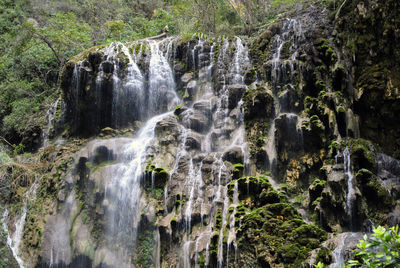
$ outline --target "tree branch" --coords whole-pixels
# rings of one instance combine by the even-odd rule
[[[337,20],[338,19],[342,8],[347,1],[348,0],[344,0],[344,1],[339,8],[335,16],[335,20]]]
[[[9,141],[4,138],[5,137],[0,136],[0,139],[4,141],[2,142],[4,142],[8,145],[13,148],[14,148],[16,147],[9,142]]]
[[[50,48],[53,53],[59,64],[60,65],[62,65],[63,61],[62,60],[59,56],[55,49],[53,47],[50,41],[43,35],[36,31],[36,33],[39,38],[40,39],[45,43],[46,43],[49,48]]]

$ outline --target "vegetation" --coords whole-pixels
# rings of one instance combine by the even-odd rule
[[[343,141],[343,137],[357,137],[358,130],[346,121],[354,114],[359,115],[357,102],[348,96],[345,89],[352,82],[345,79],[349,66],[343,65],[348,58],[340,52],[339,35],[329,36],[329,32],[335,28],[333,21],[315,27],[319,30],[307,32],[307,47],[299,49],[299,69],[294,75],[300,80],[292,85],[297,94],[290,96],[291,87],[271,88],[267,61],[271,56],[271,45],[283,20],[266,29],[280,14],[303,0],[135,0],[0,0],[0,127],[0,201],[6,203],[13,218],[18,214],[24,202],[28,209],[23,244],[27,256],[38,256],[45,233],[46,216],[58,213],[73,186],[79,202],[79,210],[73,218],[91,226],[90,235],[97,244],[90,242],[85,254],[92,260],[97,246],[102,244],[102,221],[104,213],[113,208],[104,197],[106,192],[100,191],[94,183],[95,173],[101,173],[100,168],[120,160],[103,159],[96,153],[93,161],[82,157],[77,165],[71,154],[85,143],[66,138],[65,142],[56,147],[50,146],[34,154],[28,153],[39,147],[46,112],[50,104],[59,99],[60,71],[68,60],[82,51],[88,51],[77,56],[66,65],[72,68],[76,60],[92,56],[101,59],[103,53],[91,54],[94,50],[116,41],[126,42],[160,34],[165,25],[169,26],[170,34],[183,34],[185,49],[175,49],[181,56],[177,72],[186,72],[192,67],[181,59],[195,46],[192,42],[186,43],[197,31],[210,35],[242,35],[252,38],[249,55],[253,60],[244,80],[251,90],[245,92],[243,107],[246,132],[253,166],[245,166],[237,161],[225,162],[231,173],[222,176],[231,202],[227,216],[219,201],[215,212],[204,218],[203,206],[194,208],[189,222],[194,226],[215,221],[215,231],[211,234],[210,255],[216,262],[218,239],[229,247],[221,250],[232,260],[234,252],[227,243],[234,227],[241,266],[267,266],[272,263],[298,267],[308,258],[311,250],[319,248],[316,262],[330,263],[332,258],[330,249],[319,246],[328,237],[327,232],[341,232],[347,229],[350,207],[346,201],[346,176],[339,176],[341,158],[334,159],[337,152],[347,146],[351,149],[351,165],[356,193],[354,198],[355,218],[372,220],[376,224],[386,224],[386,214],[393,210],[395,204],[392,192],[382,187],[376,172],[378,166],[370,141],[356,138]],[[155,235],[160,235],[160,241],[170,241],[169,246],[183,242],[176,231],[187,217],[180,215],[189,196],[179,189],[180,193],[164,201],[164,189],[168,189],[169,198],[178,187],[164,188],[170,177],[166,169],[153,165],[153,154],[146,166],[146,175],[143,183],[150,206],[156,207],[155,220],[143,212],[141,221],[147,220],[138,235],[135,266],[147,267],[154,263]],[[376,267],[398,267],[400,241],[398,227],[389,229],[377,227],[372,235],[361,240],[355,253],[356,259],[349,262],[347,266]],[[301,137],[297,141],[302,146],[294,146],[291,138],[283,139],[290,133],[288,117],[282,117],[275,109],[276,97],[280,102],[293,101],[298,121],[301,125]],[[204,160],[201,171],[206,179],[203,189],[209,201],[214,198],[207,187],[215,182],[215,167],[203,154],[193,160]],[[277,172],[273,171],[274,164],[266,153],[271,128],[275,132]],[[25,197],[34,181],[38,181],[37,196],[34,202],[26,202]],[[346,0],[304,0],[308,2],[317,2],[342,7]],[[295,42],[283,43],[282,59],[289,59],[291,49]],[[6,255],[5,233],[0,233],[0,255]],[[216,37],[205,49],[212,43],[215,61],[221,48],[220,44],[215,46]],[[173,110],[177,120],[185,108],[179,105]],[[269,181],[272,176],[282,186],[274,189]],[[305,216],[311,216],[320,226],[309,224]],[[145,47],[137,47],[130,53],[147,52]],[[205,257],[202,252],[198,257],[198,264],[205,264]],[[164,227],[159,222],[162,216],[168,219]],[[60,117],[61,109],[59,103],[56,117]],[[70,169],[72,177],[64,177]],[[175,176],[184,183],[186,178]],[[364,91],[360,91],[357,98],[361,98]],[[304,210],[305,214],[298,212],[298,207]],[[231,52],[238,48],[231,45]],[[168,147],[168,154],[175,152]],[[4,266],[0,257],[0,268]],[[377,83],[377,88],[385,87]]]
[[[368,237],[364,234],[364,239],[359,242],[355,251],[356,260],[350,260],[347,267],[369,267],[373,268],[384,267],[399,267],[400,263],[400,239],[399,226],[393,227],[387,229],[381,226],[379,226],[375,228],[374,227],[372,235]]]
[[[64,1],[60,0],[45,1],[41,0],[0,0],[0,7],[0,120],[0,134],[9,144],[25,144],[24,151],[33,151],[40,143],[40,133],[45,120],[45,114],[50,104],[58,98],[58,87],[60,70],[68,59],[82,51],[96,45],[110,43],[114,41],[130,41],[156,35],[162,32],[163,26],[168,25],[171,34],[191,35],[199,31],[209,34],[251,34],[289,7],[300,1],[290,0],[219,0],[215,1],[161,0],[144,1],[90,0],[81,1],[75,0]]]
[[[344,268],[357,267],[380,268],[384,268],[399,267],[400,263],[400,239],[399,226],[392,227],[388,229],[381,226],[374,227],[371,236],[364,235],[364,239],[359,241],[357,247],[354,251],[355,259],[348,261]],[[323,268],[326,266],[320,261],[315,267],[318,268]]]

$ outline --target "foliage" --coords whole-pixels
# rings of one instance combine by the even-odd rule
[[[364,234],[364,239],[359,241],[355,250],[354,249],[355,256],[355,260],[349,260],[343,268],[357,267],[380,268],[394,268],[400,266],[400,239],[399,226],[392,227],[387,229],[381,226],[373,227],[373,232],[370,237]],[[320,268],[326,267],[320,262],[313,267]]]
[[[117,38],[121,39],[121,34],[125,28],[126,27],[125,23],[121,20],[117,20],[113,21],[107,21],[105,24],[108,28],[110,32],[110,34],[115,38],[119,37]]]
[[[139,234],[138,243],[138,257],[135,261],[136,266],[139,267],[150,267],[152,263],[152,252],[155,245],[153,236],[151,230],[145,230]]]
[[[399,226],[393,227],[387,229],[381,226],[377,226],[379,227],[374,228],[371,237],[364,236],[364,239],[359,242],[355,251],[356,260],[350,260],[347,267],[369,267],[373,268],[384,267],[400,267],[400,239]]]
[[[62,65],[71,57],[95,45],[110,43],[114,41],[130,41],[160,34],[167,24],[171,34],[181,34],[190,36],[199,31],[209,34],[251,34],[271,21],[300,1],[290,0],[167,0],[136,1],[118,0],[14,0],[0,0],[0,88],[0,135],[14,144],[23,143],[28,151],[37,147],[47,108],[58,96],[59,75]]]

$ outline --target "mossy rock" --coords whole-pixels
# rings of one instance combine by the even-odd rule
[[[255,118],[269,118],[274,112],[272,92],[268,91],[266,87],[259,87],[259,88],[252,90],[247,91],[243,97],[244,104],[243,105],[244,109],[245,121],[249,121]]]
[[[389,192],[382,185],[378,178],[370,171],[366,169],[360,169],[356,174],[357,187],[361,190],[362,196],[366,201],[368,205],[368,209],[371,210],[371,209],[380,211],[381,212],[389,212],[394,205],[394,201]]]
[[[375,170],[376,168],[376,163],[374,155],[371,148],[372,144],[368,141],[364,139],[351,139],[349,143],[351,150],[351,156],[355,171],[356,170],[364,168],[370,170]]]
[[[175,109],[174,110],[174,114],[177,118],[178,120],[180,115],[185,109],[183,109],[181,105],[177,105]]]
[[[233,165],[233,178],[236,179],[237,179],[243,176],[244,169],[244,165],[240,163],[238,163]]]
[[[332,259],[331,250],[325,247],[321,247],[318,251],[316,259],[317,264],[319,262],[320,262],[324,264],[330,264],[332,263]]]
[[[256,82],[257,77],[257,73],[256,68],[252,67],[254,68],[252,68],[248,71],[246,73],[244,79],[245,84],[248,85],[252,84],[255,80]]]
[[[268,178],[263,176],[257,177],[249,176],[251,177],[242,177],[231,182],[228,186],[228,192],[229,196],[233,196],[235,183],[238,183],[238,186],[239,200],[243,200],[249,197],[251,197],[256,201],[258,201],[258,197],[263,190],[273,189],[272,188],[272,187],[268,180]]]
[[[311,203],[317,199],[319,197],[320,197],[322,192],[326,185],[326,181],[325,180],[321,180],[317,178],[317,180],[316,178],[312,184],[309,188],[310,202]]]
[[[278,203],[268,204],[253,210],[249,213],[241,217],[242,224],[238,231],[238,239],[239,251],[241,255],[245,260],[241,260],[240,264],[245,266],[250,263],[258,267],[267,267],[274,263],[284,263],[288,267],[299,267],[302,262],[307,258],[310,251],[318,247],[327,237],[325,231],[313,225],[305,224],[293,206],[287,203],[282,202]],[[249,250],[252,248],[257,250]]]
[[[147,174],[145,183],[146,187],[155,187],[153,188],[164,190],[166,184],[169,178],[169,174],[168,173],[164,168],[156,167],[150,164]]]

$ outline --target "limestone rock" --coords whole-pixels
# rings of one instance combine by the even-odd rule
[[[237,146],[230,148],[226,151],[225,151],[223,155],[223,159],[224,161],[228,161],[232,163],[243,163],[243,153],[241,148]]]
[[[246,90],[246,86],[245,85],[235,84],[236,85],[232,85],[228,86],[229,95],[228,98],[229,99],[228,108],[231,109],[235,108],[238,104],[243,95]]]
[[[189,109],[187,110],[181,114],[182,118],[182,122],[185,127],[191,129],[192,129],[198,132],[203,133],[208,130],[211,122],[209,118],[202,113],[201,111],[194,109]]]

